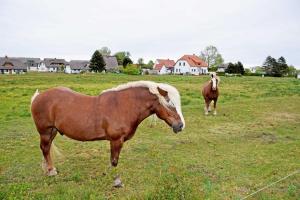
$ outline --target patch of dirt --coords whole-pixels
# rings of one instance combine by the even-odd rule
[[[265,132],[263,132],[258,134],[252,135],[246,135],[245,137],[252,139],[250,138],[252,138],[261,140],[263,143],[267,143],[269,144],[276,143],[277,139],[278,140],[277,136],[271,133]]]
[[[271,125],[277,122],[289,121],[290,122],[295,122],[299,121],[300,117],[300,115],[298,114],[282,112],[276,112],[272,113],[267,113],[269,114],[265,117],[265,121],[270,123]]]

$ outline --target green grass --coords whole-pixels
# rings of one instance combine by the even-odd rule
[[[204,116],[203,108],[204,104],[200,91],[202,84],[209,79],[205,76],[132,76],[112,74],[93,74],[71,75],[44,73],[31,73],[24,75],[0,76],[0,199],[239,199],[295,171],[300,169],[300,81],[292,78],[230,77],[221,77],[220,93],[217,116]],[[105,89],[127,82],[142,79],[168,83],[177,87],[181,94],[183,111],[186,122],[186,129],[176,136],[164,122],[160,121],[150,129],[150,119],[145,120],[139,127],[134,137],[126,143],[121,153],[118,167],[106,176],[101,175],[109,165],[109,145],[108,141],[78,142],[59,135],[55,138],[55,143],[61,150],[65,157],[56,159],[55,163],[60,173],[55,177],[45,177],[41,169],[42,154],[39,148],[39,136],[34,126],[29,110],[31,97],[37,88],[42,91],[53,86],[65,86],[89,95],[96,95]],[[296,174],[248,199],[300,199],[300,174]],[[112,179],[118,172],[126,187],[119,189],[112,188]]]

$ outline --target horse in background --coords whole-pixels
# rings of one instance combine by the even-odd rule
[[[219,91],[218,86],[220,82],[220,78],[215,74],[217,73],[212,73],[211,76],[211,80],[204,84],[202,91],[202,94],[204,98],[205,102],[205,108],[204,106],[205,115],[208,115],[208,111],[209,113],[211,111],[210,106],[211,101],[214,101],[214,113],[212,114],[216,115],[217,113],[216,106],[219,94]]]
[[[148,81],[137,81],[127,83],[111,89],[103,91],[99,96],[88,96],[75,92],[68,88],[60,87],[49,89],[42,93],[37,92],[32,96],[31,107],[31,113],[37,129],[40,135],[40,145],[44,158],[46,175],[51,176],[56,175],[57,171],[53,164],[50,153],[51,144],[57,133],[64,135],[74,140],[83,141],[106,140],[110,141],[111,155],[110,161],[112,167],[117,167],[119,156],[124,142],[132,138],[139,124],[146,118],[151,115],[156,114],[158,118],[165,121],[173,130],[175,134],[183,130],[185,124],[181,109],[180,95],[176,88],[170,85]],[[122,186],[119,176],[115,181],[114,187],[118,187]]]

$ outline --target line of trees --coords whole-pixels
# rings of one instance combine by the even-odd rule
[[[243,65],[239,60],[238,62],[234,64],[230,62],[229,64],[228,62],[228,65],[225,71],[226,73],[235,74],[240,74],[244,75],[245,74],[245,70]]]
[[[268,56],[264,62],[263,64],[263,68],[266,74],[271,76],[280,77],[281,77],[288,74],[289,68],[284,57],[279,57],[276,61],[276,59],[270,56]]]

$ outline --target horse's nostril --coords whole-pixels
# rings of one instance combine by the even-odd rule
[[[183,124],[181,123],[179,126],[180,130],[181,129],[183,128]]]

